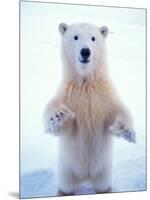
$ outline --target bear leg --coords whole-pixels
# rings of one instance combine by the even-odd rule
[[[108,169],[106,168],[102,170],[99,174],[94,177],[92,177],[92,182],[94,189],[96,193],[107,193],[112,191],[112,186],[111,188],[112,183],[111,178],[111,171]]]

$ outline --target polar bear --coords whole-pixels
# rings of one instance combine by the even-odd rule
[[[110,191],[112,186],[111,180],[112,158],[112,134],[122,137],[130,142],[135,142],[135,133],[133,127],[133,121],[128,111],[120,100],[109,77],[109,74],[107,70],[106,43],[105,41],[109,31],[107,27],[105,26],[98,27],[92,24],[86,23],[75,23],[71,25],[67,25],[66,23],[61,23],[59,26],[59,30],[61,34],[61,48],[63,68],[63,76],[61,85],[53,99],[48,103],[44,112],[44,123],[45,131],[60,136],[59,145],[59,156],[58,179],[59,186],[58,193],[62,195],[73,194],[81,182],[85,180],[90,180],[96,193],[102,193]]]

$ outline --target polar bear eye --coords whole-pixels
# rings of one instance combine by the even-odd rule
[[[74,36],[74,40],[78,40],[78,36],[76,36],[78,35]]]
[[[94,41],[95,41],[95,37],[92,37],[91,40]]]

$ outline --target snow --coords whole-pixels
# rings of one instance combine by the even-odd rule
[[[42,3],[21,2],[21,13],[21,180],[20,184],[21,188],[21,198],[34,197],[55,196],[57,189],[57,177],[56,173],[57,159],[57,148],[58,138],[53,136],[47,135],[43,133],[42,116],[43,110],[46,103],[55,93],[60,82],[61,76],[61,61],[59,49],[60,43],[60,37],[58,31],[58,24],[61,22],[73,23],[71,22],[81,21],[82,16],[86,16],[86,21],[100,25],[106,25],[110,28],[110,33],[107,39],[109,66],[110,74],[121,97],[132,112],[134,120],[137,137],[137,144],[128,143],[122,139],[114,138],[113,165],[113,192],[132,191],[146,190],[146,153],[145,100],[146,93],[145,86],[145,11],[141,9],[132,9],[80,6],[62,5]],[[92,187],[86,183],[75,193],[93,193]]]

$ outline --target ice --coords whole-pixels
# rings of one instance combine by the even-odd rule
[[[61,59],[59,50],[60,44],[60,36],[58,32],[58,24],[61,22],[71,23],[83,19],[88,22],[94,23],[97,25],[108,25],[110,33],[107,39],[108,55],[108,59],[110,75],[117,89],[120,96],[131,111],[133,115],[135,126],[135,130],[137,134],[137,144],[128,143],[122,139],[114,138],[113,165],[113,192],[146,190],[146,146],[145,142],[146,138],[145,115],[145,58],[145,11],[138,9],[132,9],[96,7],[70,6],[68,10],[67,5],[58,5],[43,3],[22,2],[21,13],[21,183],[21,197],[32,197],[55,196],[57,189],[57,178],[56,174],[57,160],[57,148],[58,138],[53,136],[48,135],[43,133],[42,116],[44,107],[48,100],[54,95],[61,80]],[[79,193],[91,193],[93,190],[85,186]]]

